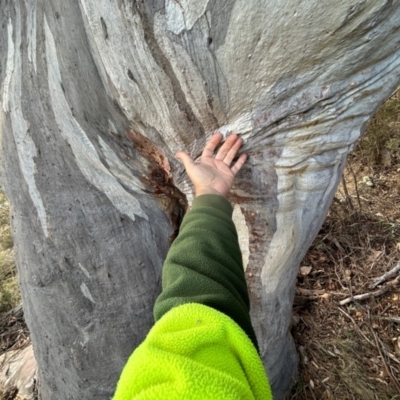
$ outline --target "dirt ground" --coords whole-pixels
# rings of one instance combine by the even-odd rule
[[[343,178],[325,222],[301,264],[298,278],[294,308],[292,333],[299,353],[299,379],[289,398],[297,400],[322,399],[348,400],[353,399],[370,400],[400,399],[400,187],[400,91],[397,91],[380,109],[369,125],[366,133],[350,156]],[[0,230],[2,239],[0,246],[0,313],[15,307],[20,298],[16,290],[15,266],[12,260],[12,247],[6,215],[7,202],[0,192]],[[29,336],[21,314],[11,313],[0,315],[0,355],[9,349],[26,346],[29,342]],[[399,269],[395,274],[372,288],[374,279],[382,276],[398,265]],[[366,298],[357,300],[355,296],[364,294]]]
[[[292,333],[298,350],[300,361],[300,374],[298,383],[292,392],[291,399],[332,399],[339,400],[400,399],[400,200],[400,91],[398,91],[379,110],[369,125],[366,133],[350,156],[343,178],[325,222],[301,264],[297,284]],[[375,280],[397,266],[398,270],[395,274],[378,285],[371,287]],[[365,294],[367,298],[356,300],[354,296]]]

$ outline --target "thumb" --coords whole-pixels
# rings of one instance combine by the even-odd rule
[[[186,152],[182,151],[175,153],[175,157],[179,160],[184,164],[186,171],[191,166],[195,164],[192,158]]]

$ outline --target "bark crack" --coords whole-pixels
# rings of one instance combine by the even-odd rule
[[[208,31],[208,48],[211,54],[213,60],[213,64],[214,72],[216,80],[218,96],[220,104],[222,104],[222,97],[220,85],[219,79],[220,80],[219,74],[218,72],[220,71],[222,77],[225,81],[225,84],[228,92],[226,96],[227,105],[228,109],[228,114],[227,112],[228,116],[230,111],[229,90],[229,86],[227,81],[222,71],[222,69],[214,52],[214,46],[211,33],[211,27],[210,23],[208,19],[207,13],[204,14],[207,23]]]

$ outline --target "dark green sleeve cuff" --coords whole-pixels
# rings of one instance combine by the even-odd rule
[[[218,209],[226,214],[230,217],[232,217],[233,210],[232,206],[228,200],[224,196],[220,195],[208,194],[204,194],[206,195],[201,195],[195,198],[192,205],[192,209],[203,207],[208,207]]]

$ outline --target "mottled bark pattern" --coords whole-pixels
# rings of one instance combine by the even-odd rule
[[[152,307],[159,290],[162,263],[182,215],[194,196],[182,166],[172,157],[177,150],[186,150],[196,159],[207,139],[217,130],[242,135],[249,160],[241,172],[231,195],[252,303],[251,314],[276,399],[282,399],[296,376],[297,359],[289,328],[297,267],[324,219],[348,155],[376,109],[400,82],[400,2],[391,0],[311,1],[183,0],[2,0],[0,7],[0,109],[2,180],[12,206],[12,222],[24,307],[39,367],[40,387],[42,399],[107,399],[112,395],[118,375],[131,351],[140,343],[153,322]]]

